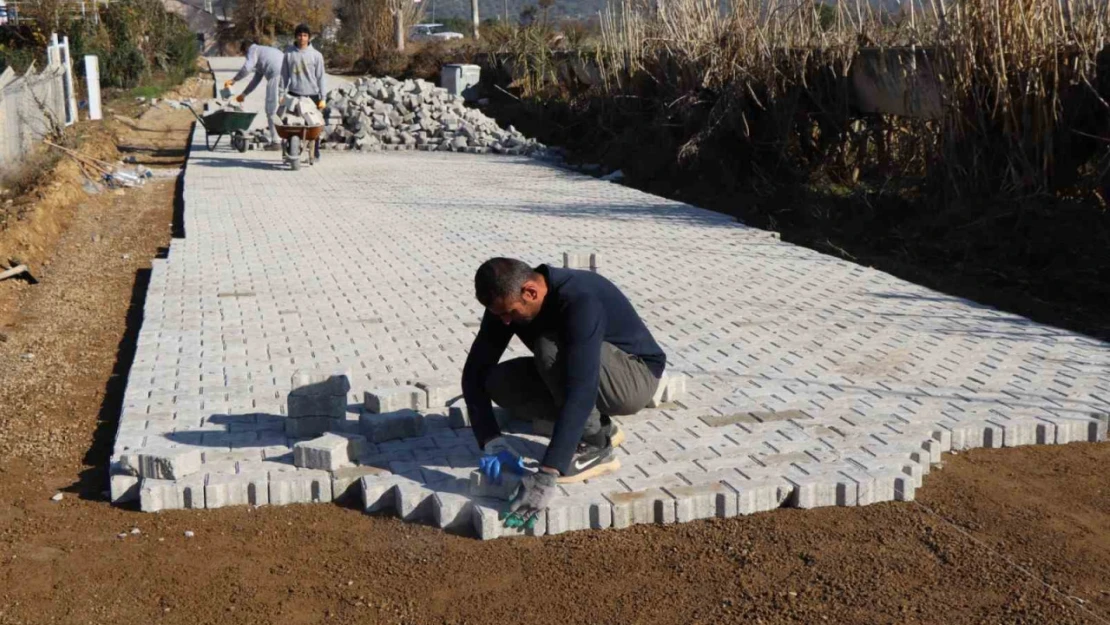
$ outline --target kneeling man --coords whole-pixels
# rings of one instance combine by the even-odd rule
[[[491,399],[517,419],[552,421],[554,431],[538,472],[524,476],[506,524],[527,524],[546,508],[559,483],[581,481],[616,471],[620,466],[613,450],[625,437],[609,416],[633,414],[647,406],[657,389],[666,364],[666,356],[623,293],[607,279],[592,272],[541,266],[534,268],[517,259],[493,258],[480,265],[475,277],[476,298],[487,309],[463,370],[462,388],[474,433],[485,454],[482,470],[500,472],[500,463],[514,463],[516,455],[502,437],[493,413]],[[533,356],[498,363],[514,334],[533,352]]]

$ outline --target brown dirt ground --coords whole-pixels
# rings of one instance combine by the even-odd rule
[[[1077,623],[1110,623],[1110,495],[1104,469],[1110,462],[1110,445],[1076,445],[967,453],[946,457],[946,467],[929,475],[916,503],[882,504],[859,509],[783,510],[734,519],[485,543],[335,504],[146,514],[106,503],[106,463],[140,317],[149,262],[169,243],[176,191],[170,179],[117,195],[111,192],[80,200],[51,246],[36,286],[11,280],[0,286],[0,396],[0,623],[493,623]],[[60,503],[49,500],[59,490],[66,494]]]

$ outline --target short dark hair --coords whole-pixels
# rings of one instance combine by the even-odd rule
[[[519,297],[524,283],[535,275],[533,268],[525,262],[511,258],[497,257],[485,261],[478,269],[475,276],[475,284],[476,298],[484,307],[488,307],[496,300],[510,297],[515,298]]]
[[[298,36],[303,33],[309,35],[311,35],[310,27],[306,23],[301,23],[296,26],[294,32],[294,37]]]
[[[240,51],[242,54],[246,54],[251,46],[255,45],[254,41],[250,39],[245,39],[240,42]]]

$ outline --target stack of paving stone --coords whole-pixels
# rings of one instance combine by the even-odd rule
[[[349,378],[343,373],[333,374],[308,371],[298,371],[293,376],[292,387],[287,400],[287,411],[284,427],[286,435],[292,437],[317,436],[331,430],[341,431],[347,412],[347,394],[350,390]]]
[[[305,97],[287,97],[278,108],[274,116],[274,124],[280,126],[302,126],[311,127],[323,125],[325,121],[322,113],[312,99]]]
[[[331,91],[327,96],[328,133],[326,139],[334,147],[362,150],[419,150],[542,156],[548,152],[544,145],[524,136],[512,127],[503,129],[479,111],[465,106],[462,98],[423,80],[397,80],[389,77],[381,78],[363,77],[353,84]]]
[[[206,114],[222,111],[239,113],[243,111],[243,105],[234,99],[225,99],[218,98],[209,100],[204,103],[203,109]],[[180,108],[180,106],[172,107],[173,108]],[[168,103],[173,101],[166,100]]]

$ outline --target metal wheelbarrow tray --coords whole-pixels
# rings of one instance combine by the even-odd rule
[[[215,150],[224,135],[230,135],[232,146],[240,152],[245,152],[247,147],[246,133],[249,129],[257,113],[253,112],[217,111],[201,117],[191,106],[187,106],[204,128],[206,132],[205,141],[207,150]],[[210,138],[214,134],[216,138],[215,142],[210,145]]]
[[[302,150],[307,149],[309,164],[313,164],[315,160],[315,145],[324,130],[325,125],[307,126],[275,125],[275,132],[282,141],[283,155],[283,161],[288,162],[292,170],[299,170]]]

